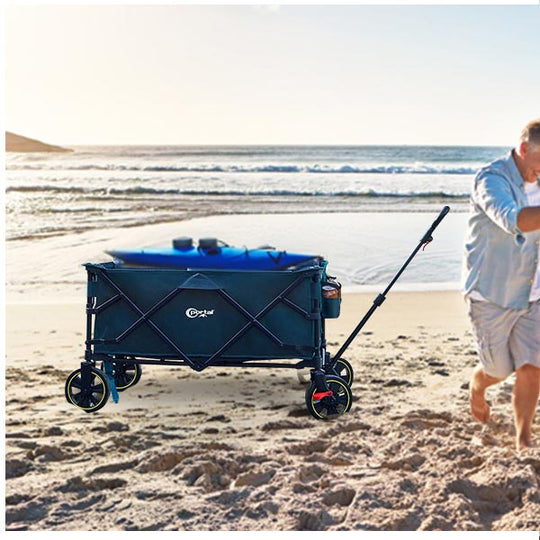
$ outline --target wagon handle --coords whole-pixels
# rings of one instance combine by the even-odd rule
[[[407,260],[394,277],[383,293],[378,295],[373,302],[373,304],[366,314],[336,354],[332,359],[332,363],[336,361],[340,358],[375,311],[385,300],[387,294],[409,264],[422,246],[425,246],[433,240],[432,235],[435,230],[450,210],[450,206],[444,206],[439,215],[425,234]]]
[[[438,226],[441,222],[443,218],[447,215],[450,210],[450,206],[444,206],[439,215],[433,223],[420,242],[423,244],[433,241],[432,235],[434,231]]]

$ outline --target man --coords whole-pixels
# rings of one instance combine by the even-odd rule
[[[504,380],[514,371],[516,375],[512,399],[516,432],[516,448],[519,452],[533,445],[532,426],[540,389],[540,141],[540,118],[529,123],[521,133],[519,145],[508,154],[480,170],[475,179],[471,199],[471,209],[465,247],[464,272],[464,288],[481,364],[474,369],[470,384],[470,404],[473,417],[485,424],[490,418],[490,409],[485,399],[485,392],[488,387]]]

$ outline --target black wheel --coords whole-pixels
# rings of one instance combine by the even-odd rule
[[[92,366],[90,369],[90,375],[88,383],[83,384],[81,369],[77,369],[68,376],[65,386],[65,395],[68,402],[89,413],[95,412],[103,407],[106,403],[109,397],[110,393],[109,387],[106,381],[106,375],[100,370]]]
[[[338,377],[330,375],[325,375],[325,381],[329,389],[329,393],[321,392],[313,381],[306,391],[306,405],[308,410],[312,416],[318,419],[329,419],[346,413],[350,410],[352,403],[352,395],[350,387],[345,381]]]
[[[342,379],[351,387],[354,379],[354,373],[353,369],[351,365],[347,360],[343,358],[339,358],[336,362],[333,370],[329,370],[327,373],[332,375],[336,375]]]
[[[115,384],[117,391],[121,392],[137,384],[140,380],[142,373],[142,369],[139,364],[126,362],[113,362],[113,373]],[[102,371],[105,371],[103,363],[101,366]]]

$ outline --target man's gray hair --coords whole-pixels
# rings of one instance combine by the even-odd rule
[[[527,142],[536,146],[540,144],[540,119],[536,119],[529,122],[524,128],[521,133],[520,138],[520,142]]]

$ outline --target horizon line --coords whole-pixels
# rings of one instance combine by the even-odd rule
[[[359,147],[440,147],[496,147],[505,148],[515,146],[511,144],[488,144],[438,143],[434,144],[430,143],[382,143],[378,142],[362,143],[255,143],[222,143],[212,142],[202,143],[198,142],[190,143],[165,143],[161,142],[153,143],[92,143],[46,142],[41,138],[37,139],[5,129],[6,138],[8,134],[24,138],[32,142],[37,142],[48,145],[60,145],[64,147],[117,147],[121,146],[126,147],[154,147],[158,146],[167,147],[249,147],[257,148],[268,147],[316,147],[323,148],[346,147],[352,148]]]
[[[383,146],[390,147],[417,147],[421,146],[438,147],[497,147],[506,148],[515,146],[511,144],[474,144],[438,143],[434,144],[430,143],[215,143],[211,143],[107,143],[103,144],[93,143],[55,143],[64,146],[83,147],[81,146],[106,147],[113,147],[117,146],[132,147],[153,147],[157,146],[170,147],[273,147],[319,147],[323,148],[342,147],[379,147]]]

